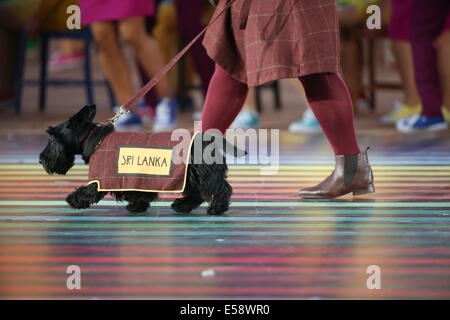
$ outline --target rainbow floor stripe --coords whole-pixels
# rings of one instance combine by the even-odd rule
[[[223,217],[208,217],[203,206],[191,214],[182,215],[174,213],[169,207],[174,195],[163,195],[145,215],[129,215],[122,205],[109,198],[89,210],[77,212],[67,207],[64,198],[74,187],[85,182],[87,171],[85,166],[77,165],[68,176],[47,176],[34,160],[38,146],[25,150],[11,148],[0,165],[0,298],[174,298],[178,299],[245,298],[323,298],[450,298],[450,157],[447,141],[425,150],[405,152],[387,144],[371,155],[378,193],[369,196],[328,201],[307,201],[298,199],[295,195],[299,187],[317,183],[332,170],[331,156],[318,153],[315,161],[308,146],[301,149],[286,146],[282,149],[281,166],[277,175],[264,175],[256,165],[231,165],[229,179],[235,190],[230,211]],[[68,290],[66,269],[70,264],[81,267],[81,290]],[[381,290],[368,290],[366,268],[374,264],[381,268]],[[300,159],[297,154],[309,155]]]

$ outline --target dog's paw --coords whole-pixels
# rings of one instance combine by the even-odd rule
[[[227,211],[229,210],[228,206],[215,206],[211,207],[208,207],[207,212],[210,215],[221,215]]]
[[[85,201],[77,199],[77,197],[73,194],[69,194],[71,195],[67,196],[66,201],[70,206],[71,207],[75,209],[86,209],[90,207],[90,205],[89,201]]]
[[[148,209],[149,205],[148,202],[132,202],[134,203],[129,203],[126,207],[126,208],[129,212],[136,213],[140,213],[144,212]]]
[[[172,203],[171,208],[175,211],[179,213],[189,213],[194,209],[196,208],[201,204],[197,203],[193,203],[188,200],[185,198],[178,198]]]

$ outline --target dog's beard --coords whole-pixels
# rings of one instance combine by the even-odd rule
[[[63,175],[67,173],[71,169],[74,164],[75,158],[73,154],[69,154],[69,155],[64,152],[64,147],[60,144],[56,142],[49,142],[49,143],[42,153],[40,155],[40,162],[46,172],[50,174],[54,174],[54,173]]]

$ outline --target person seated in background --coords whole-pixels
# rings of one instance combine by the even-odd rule
[[[15,0],[13,1],[4,1],[0,3],[0,85],[0,105],[9,105],[13,103],[14,99],[14,87],[18,63],[18,56],[17,51],[19,47],[19,36],[21,31],[25,30],[29,37],[35,37],[39,30],[59,31],[66,30],[66,23],[67,15],[66,10],[68,6],[76,4],[76,0]]]
[[[154,1],[148,0],[129,0],[125,1],[119,0],[78,0],[81,9],[82,23],[90,26],[97,47],[101,65],[119,103],[123,105],[135,94],[131,71],[119,42],[119,35],[133,50],[139,62],[147,74],[149,78],[153,77],[165,66],[158,43],[146,32],[145,17],[154,15],[155,11]],[[163,77],[156,86],[157,95],[160,99],[156,107],[156,113],[153,132],[165,131],[174,129],[177,109],[177,102],[174,96],[174,91],[167,77]],[[118,130],[139,130],[142,125],[142,120],[137,111],[133,110],[127,114],[121,116],[116,124]]]

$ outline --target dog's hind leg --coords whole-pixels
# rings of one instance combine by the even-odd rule
[[[218,215],[222,214],[228,210],[231,196],[232,192],[232,188],[225,179],[222,184],[216,186],[212,195],[212,199],[207,209],[207,213],[211,215]]]
[[[128,205],[126,206],[127,210],[131,212],[138,213],[145,212],[148,208],[151,202],[155,200],[156,199],[158,194],[153,192],[144,192],[132,191],[128,191],[123,193],[123,200],[127,201]]]
[[[93,183],[86,186],[82,186],[78,188],[66,198],[66,202],[74,209],[85,209],[90,207],[90,205],[94,204],[100,201],[108,192],[98,192],[98,188],[96,183]]]
[[[193,165],[188,167],[187,180],[185,188],[183,192],[183,197],[177,199],[172,203],[171,208],[175,211],[179,213],[188,213],[196,208],[205,201],[199,189],[199,173],[195,171],[197,171],[197,166]]]

